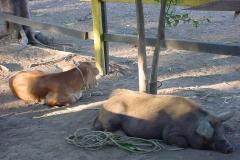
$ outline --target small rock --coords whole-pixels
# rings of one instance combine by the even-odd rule
[[[5,72],[9,72],[10,70],[6,67],[2,65],[0,65],[0,70]]]
[[[90,94],[93,96],[103,96],[104,95],[102,91],[94,91]]]
[[[38,66],[38,64],[31,64],[31,66],[30,64],[28,68],[32,68]]]

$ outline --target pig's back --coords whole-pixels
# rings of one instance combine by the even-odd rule
[[[117,113],[135,117],[138,118],[142,118],[147,119],[152,118],[156,116],[159,116],[159,113],[163,114],[163,112],[172,116],[180,116],[187,113],[197,109],[199,105],[190,100],[186,98],[177,96],[167,95],[152,95],[144,93],[140,93],[128,90],[120,90],[121,92],[116,93],[108,100],[104,106],[107,110]]]

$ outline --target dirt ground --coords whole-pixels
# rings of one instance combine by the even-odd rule
[[[111,74],[99,79],[99,86],[93,91],[102,91],[103,95],[83,99],[69,108],[50,108],[44,105],[36,104],[26,104],[13,96],[8,87],[8,78],[17,71],[38,69],[49,72],[57,72],[71,68],[73,59],[77,61],[93,61],[92,41],[85,41],[61,35],[48,35],[55,36],[54,42],[63,43],[72,43],[72,47],[64,47],[66,52],[29,46],[25,49],[15,41],[4,39],[0,41],[0,160],[7,160],[15,159],[20,160],[35,160],[58,159],[67,160],[84,159],[88,160],[97,159],[133,159],[140,160],[144,159],[189,160],[237,160],[240,156],[240,67],[240,57],[174,50],[165,50],[161,52],[158,78],[163,84],[158,90],[158,94],[171,94],[189,97],[202,104],[204,108],[216,114],[230,110],[236,111],[234,117],[224,124],[226,135],[236,147],[236,151],[228,155],[210,151],[187,149],[180,151],[162,151],[139,155],[133,154],[111,147],[107,147],[97,151],[87,151],[67,144],[65,138],[79,128],[89,128],[98,111],[84,108],[93,106],[106,99],[113,89],[120,88],[125,88],[137,90],[138,86],[137,69],[137,47],[130,45],[115,43],[110,43]],[[233,44],[240,45],[240,17],[233,21],[233,12],[198,12],[190,11],[195,18],[209,16],[212,22],[202,25],[197,29],[188,24],[182,24],[175,28],[167,28],[167,38],[173,38]],[[90,4],[77,0],[35,0],[30,2],[32,16],[35,20],[57,24],[81,30],[91,30],[92,20],[90,14]],[[136,28],[134,6],[126,4],[108,4],[109,33],[117,33],[136,34]],[[145,8],[146,34],[152,36],[156,35],[157,18],[159,10],[159,6],[147,5]],[[148,68],[150,70],[153,48],[147,47]],[[178,8],[177,12],[184,12]]]

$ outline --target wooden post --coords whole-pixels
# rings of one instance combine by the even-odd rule
[[[138,35],[138,62],[139,86],[139,91],[142,92],[148,92],[148,86],[147,69],[146,52],[145,36],[144,21],[143,7],[142,0],[135,0],[136,8],[137,25]]]
[[[104,42],[103,41],[104,45],[104,49],[105,65],[105,71],[107,75],[109,72],[109,47],[108,42],[104,40],[104,36],[103,35],[108,33],[107,18],[107,11],[106,2],[102,1],[101,0],[102,13],[103,33],[102,37]]]
[[[158,67],[158,63],[160,47],[160,42],[165,39],[165,25],[166,7],[166,0],[161,0],[161,7],[159,19],[158,30],[157,41],[155,47],[152,63],[152,68],[150,84],[150,93],[153,94],[157,94],[157,83]]]
[[[107,73],[106,68],[106,56],[105,52],[108,50],[106,48],[107,46],[104,41],[103,38],[104,31],[106,30],[104,21],[105,23],[106,18],[103,18],[103,16],[106,16],[105,11],[102,10],[106,8],[103,6],[105,2],[101,2],[101,0],[92,0],[92,8],[93,26],[94,44],[95,55],[96,67],[98,68],[100,75],[104,75]]]

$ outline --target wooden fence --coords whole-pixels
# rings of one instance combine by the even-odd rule
[[[124,35],[114,34],[108,33],[107,28],[107,19],[106,0],[100,1],[102,0],[91,0],[92,5],[93,27],[93,31],[80,31],[52,24],[39,22],[32,20],[7,14],[0,13],[0,18],[6,21],[13,22],[22,25],[29,26],[35,29],[44,30],[54,33],[62,34],[79,38],[86,40],[94,40],[95,57],[96,61],[96,67],[98,68],[101,75],[104,75],[108,73],[109,63],[108,42],[119,42],[139,45],[139,40],[142,38],[137,35]],[[223,44],[208,43],[200,42],[196,42],[183,40],[169,39],[165,39],[160,41],[161,47],[173,49],[193,51],[200,52],[204,52],[218,54],[223,54],[235,56],[240,56],[240,46]],[[145,40],[146,45],[151,46],[155,46],[157,39],[154,37],[146,37]],[[138,21],[139,25],[141,26],[142,21]]]

